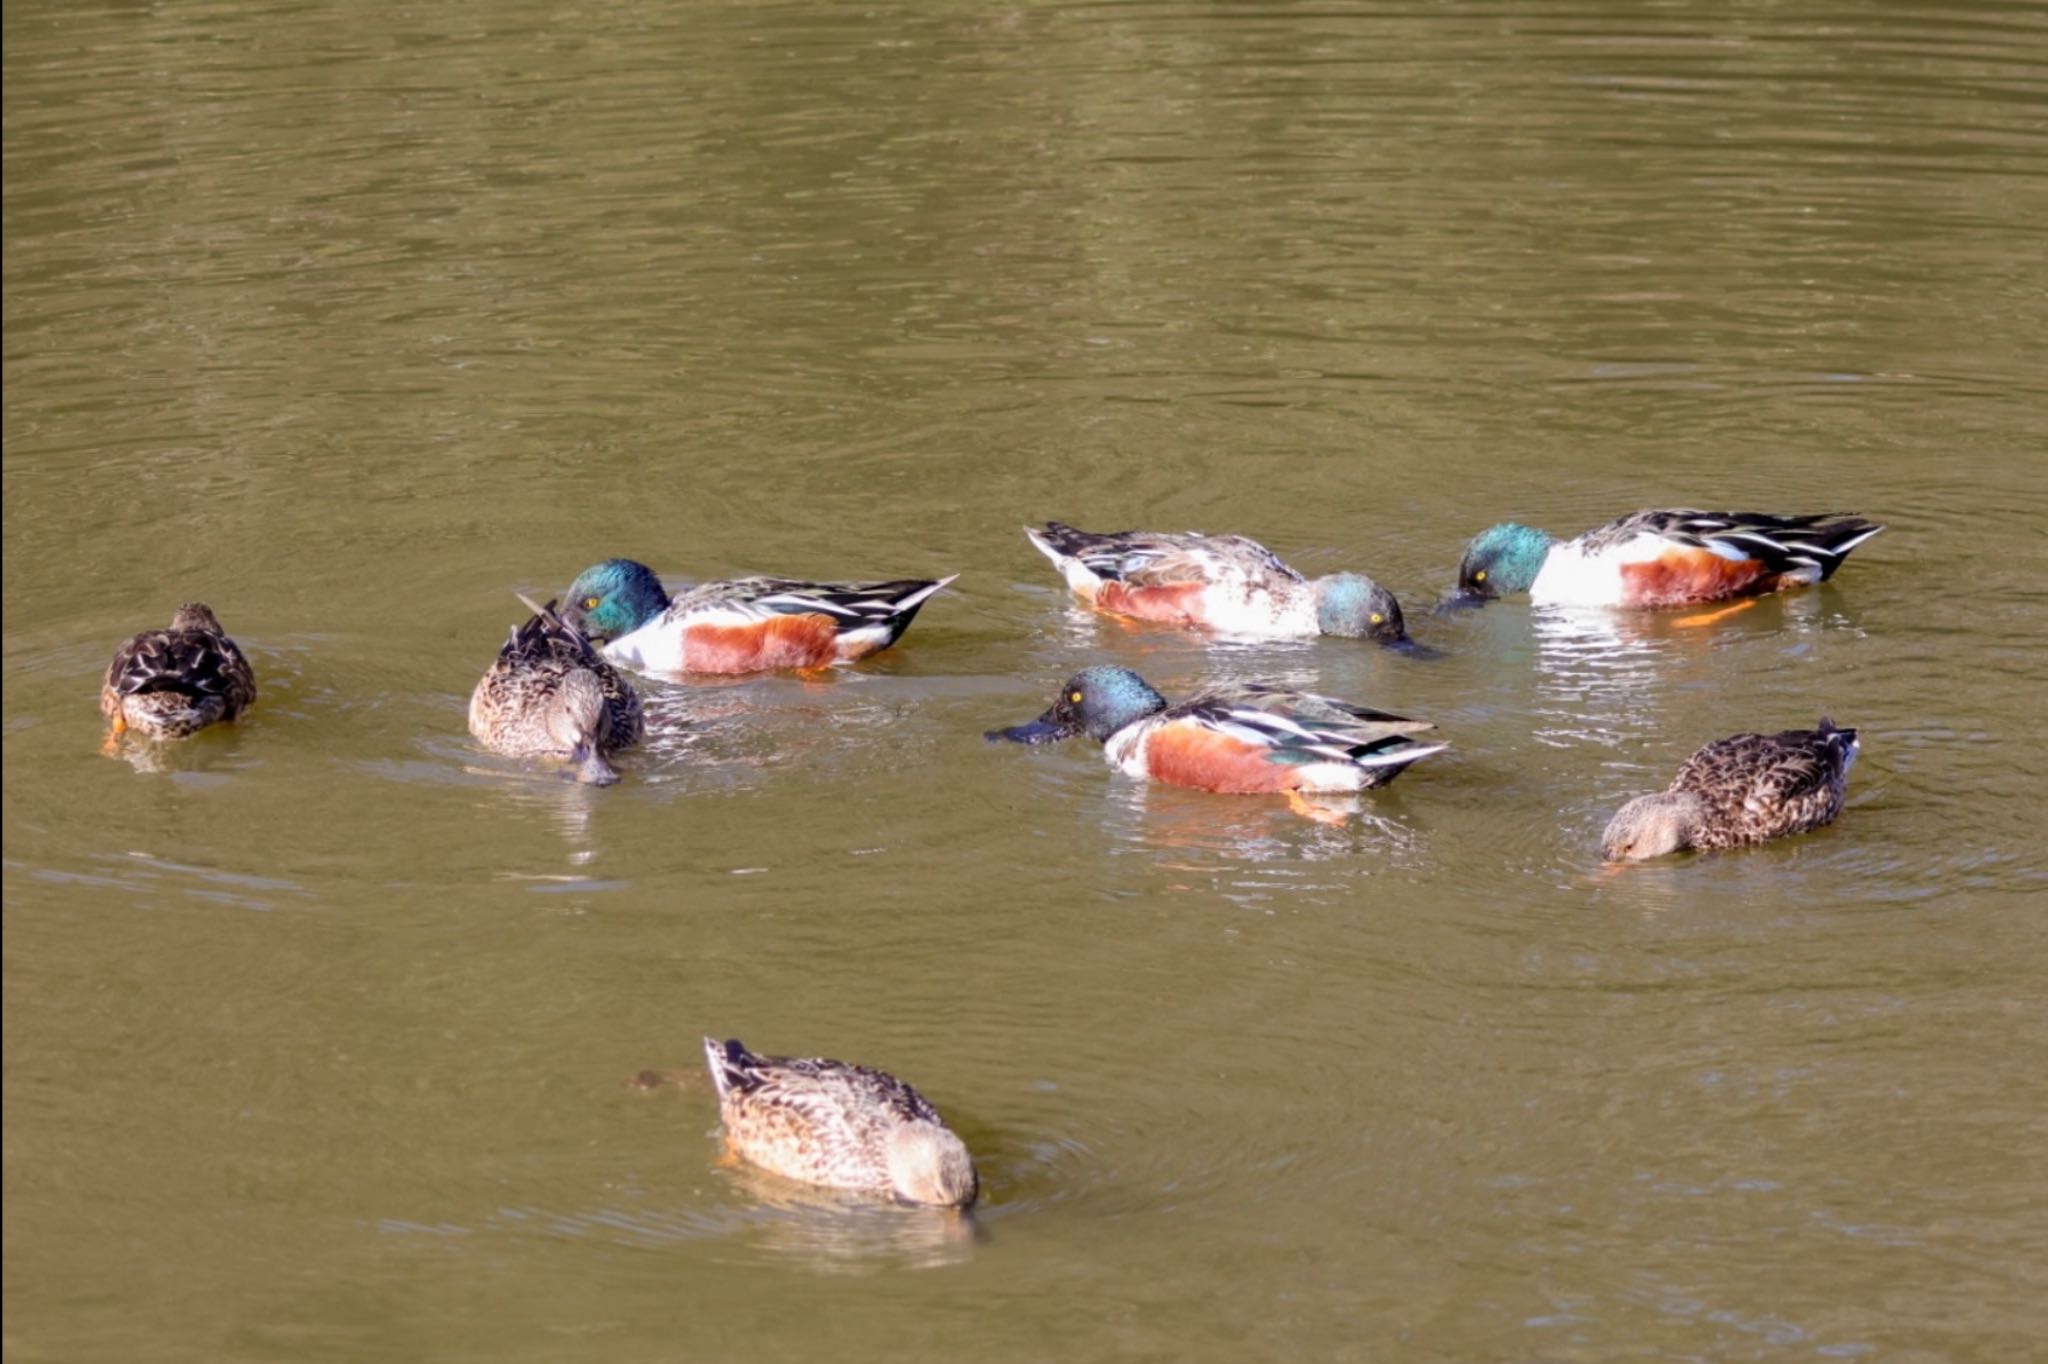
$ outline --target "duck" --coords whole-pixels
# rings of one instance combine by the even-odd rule
[[[1364,574],[1345,572],[1309,580],[1260,543],[1242,536],[1134,531],[1091,533],[1051,520],[1042,528],[1025,527],[1029,541],[1055,565],[1073,592],[1089,605],[1113,615],[1260,638],[1310,638],[1320,635],[1369,640],[1398,648],[1413,648],[1397,599],[1385,588]]]
[[[106,742],[112,746],[129,731],[154,741],[184,738],[214,723],[234,720],[257,699],[255,676],[249,662],[206,603],[192,602],[178,606],[168,628],[139,632],[117,648],[105,672],[99,706],[111,729]]]
[[[702,1040],[730,1155],[789,1179],[828,1188],[875,1194],[912,1204],[966,1210],[979,1198],[979,1177],[968,1150],[928,1100],[912,1086],[880,1070],[830,1059],[768,1056],[753,1053],[737,1038],[721,1041],[708,1036]]]
[[[1637,511],[1562,543],[1539,529],[1512,522],[1497,524],[1470,540],[1459,567],[1454,605],[1478,605],[1507,593],[1528,591],[1532,603],[1572,606],[1661,608],[1765,595],[1830,579],[1849,553],[1885,527],[1848,513],[1800,515],[1667,509]]]
[[[1773,734],[1743,733],[1709,743],[1687,758],[1666,791],[1637,797],[1620,807],[1601,837],[1603,858],[1610,863],[1641,861],[1688,849],[1713,850],[1758,843],[1832,824],[1843,808],[1847,775],[1859,752],[1857,732],[1822,716],[1817,728],[1788,730]]]
[[[636,690],[599,655],[585,635],[559,615],[554,600],[542,606],[521,595],[532,616],[511,629],[508,639],[471,694],[468,716],[470,733],[489,750],[512,756],[549,756],[568,760],[578,781],[603,787],[620,780],[606,756],[639,743],[645,730],[642,706]]]
[[[986,732],[987,740],[1043,745],[1084,733],[1104,745],[1108,764],[1135,777],[1212,792],[1312,794],[1349,793],[1383,786],[1413,763],[1449,747],[1409,737],[1435,725],[1318,695],[1256,682],[1215,687],[1172,706],[1137,673],[1115,666],[1094,666],[1077,673],[1062,688],[1052,707],[1030,723]]]
[[[891,646],[903,635],[925,601],[957,578],[828,583],[759,576],[709,582],[670,598],[652,569],[636,560],[613,557],[583,571],[568,588],[563,618],[601,645],[607,658],[642,671],[661,673],[739,674],[784,669],[810,670],[854,662]]]

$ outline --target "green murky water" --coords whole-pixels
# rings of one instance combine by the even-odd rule
[[[2048,26],[2030,5],[1379,6],[626,4],[596,8],[10,4],[5,11],[5,1352],[9,1360],[1577,1359],[2022,1359],[2048,1336],[2047,865],[2039,818],[2048,456]],[[1026,519],[1249,532],[1310,571],[1363,568],[1426,608],[1473,530],[1511,514],[1568,533],[1642,505],[1858,510],[1890,524],[1831,585],[1696,630],[1496,609],[1418,627],[1444,657],[1412,660],[1336,641],[1236,649],[1080,614],[1017,530]],[[651,688],[656,738],[598,792],[484,759],[463,733],[465,696],[519,607],[614,552],[671,574],[962,575],[893,653],[834,677]],[[1437,720],[1453,745],[1333,829],[1266,802],[1133,787],[1086,749],[993,749],[979,732],[1035,713],[1079,663],[1131,662],[1171,694],[1215,677],[1276,677]],[[704,1031],[891,1067],[930,1093],[978,1152],[989,1200],[969,1236],[909,1211],[820,1207],[720,1169],[703,1088],[628,1089],[642,1067],[693,1067]],[[1833,830],[1763,850],[1598,875],[1593,844],[1607,813],[1712,736],[1810,722],[1823,708],[1864,733],[1848,811]],[[100,757],[93,690],[116,641],[202,595],[254,657],[264,693],[247,722],[142,763]]]

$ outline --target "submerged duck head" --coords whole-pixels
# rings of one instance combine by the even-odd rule
[[[1458,590],[1452,601],[1457,604],[1476,605],[1505,593],[1527,591],[1537,578],[1553,541],[1547,533],[1519,523],[1500,523],[1478,534],[1468,545],[1458,570]]]
[[[885,1156],[890,1178],[899,1197],[913,1203],[956,1208],[971,1207],[978,1195],[978,1176],[966,1146],[957,1135],[937,1123],[921,1122],[897,1126],[885,1141]]]
[[[1615,813],[1602,836],[1602,856],[1608,863],[1631,862],[1663,856],[1692,846],[1704,812],[1700,799],[1691,793],[1668,791],[1636,797]]]
[[[1084,733],[1101,743],[1124,727],[1166,708],[1166,700],[1137,674],[1121,667],[1095,666],[1078,673],[1063,686],[1053,706],[1036,719],[1025,724],[987,732],[986,739],[1033,744],[1051,743]]]
[[[560,617],[593,641],[606,642],[628,635],[665,610],[670,601],[657,576],[646,565],[630,559],[613,558],[590,567],[577,577],[566,593]]]
[[[1410,643],[1400,606],[1391,592],[1365,575],[1347,572],[1327,576],[1315,582],[1318,627],[1324,635],[1370,640],[1389,645],[1402,646]]]

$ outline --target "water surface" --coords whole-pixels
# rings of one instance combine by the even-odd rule
[[[2048,1334],[2040,727],[2048,467],[2048,28],[2030,5],[1361,6],[641,4],[360,11],[304,4],[52,5],[5,10],[5,1283],[10,1360],[1063,1358],[2022,1359]],[[519,605],[616,552],[669,574],[960,575],[893,652],[834,676],[649,687],[656,737],[596,792],[476,752],[463,705]],[[1080,665],[1135,665],[1170,695],[1222,677],[1287,680],[1437,721],[1452,745],[1333,828],[1269,802],[1132,786],[1087,747],[992,748],[980,732],[1034,715]],[[1856,510],[1889,524],[1831,584],[1700,628],[1503,606],[1431,619],[1467,536],[1509,515],[1564,533],[1660,503]],[[715,1114],[701,1084],[629,1087],[646,1067],[694,1068],[703,1032],[888,1066],[924,1088],[977,1151],[989,1199],[969,1235],[907,1211],[825,1205],[713,1166]],[[1219,647],[1078,612],[1017,528],[1044,519],[1252,533],[1309,572],[1361,568],[1395,588],[1435,660],[1330,641]],[[1600,874],[1594,846],[1607,815],[1709,738],[1826,713],[1863,731],[1848,811],[1834,829],[1766,849]],[[113,645],[198,596],[253,656],[263,693],[246,722],[158,754],[101,757],[93,691]]]

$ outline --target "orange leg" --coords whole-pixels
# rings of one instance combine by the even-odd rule
[[[1682,627],[1699,627],[1713,624],[1754,606],[1762,599],[1758,597],[1746,597],[1731,605],[1717,610],[1675,619],[1672,624]]]
[[[110,729],[101,747],[101,752],[108,756],[114,756],[120,749],[122,737],[128,727],[124,714],[118,708],[111,718]]]

